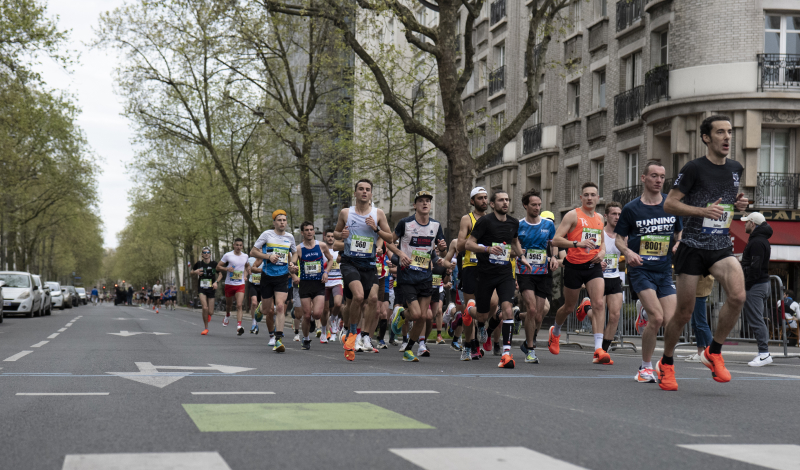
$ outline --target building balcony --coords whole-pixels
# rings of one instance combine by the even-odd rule
[[[490,72],[489,79],[489,97],[504,90],[505,88],[505,66],[502,66]]]
[[[592,52],[602,47],[608,46],[608,20],[606,19],[592,26],[589,30],[589,52]]]
[[[641,185],[635,185],[617,189],[612,192],[612,200],[619,203],[624,206],[642,194],[643,186]],[[669,178],[664,181],[662,188],[662,193],[667,194],[672,187],[675,178]]]
[[[581,132],[581,121],[579,120],[563,126],[562,139],[562,145],[565,150],[570,147],[580,144]]]
[[[755,207],[763,208],[798,209],[798,188],[800,185],[800,174],[794,173],[777,173],[759,172],[757,175],[757,181],[755,191]]]
[[[643,106],[644,90],[644,86],[639,86],[615,96],[614,101],[615,110],[614,111],[614,126],[619,126],[632,121],[640,117]]]
[[[643,0],[619,0],[616,5],[616,31],[619,32],[624,30],[633,25],[633,23],[642,18],[643,12]]]
[[[582,35],[578,35],[573,37],[565,42],[565,61],[569,62],[572,61],[580,61],[582,54]]]
[[[758,90],[763,91],[766,89],[785,89],[794,88],[800,90],[800,55],[796,54],[757,54],[758,70]]]
[[[607,132],[607,113],[604,109],[603,111],[597,112],[587,117],[587,127],[586,138],[590,141],[606,136]]]
[[[501,165],[503,162],[503,155],[504,153],[502,148],[491,160],[487,163],[486,168],[489,168]]]
[[[662,99],[669,100],[669,76],[670,64],[666,64],[655,67],[645,74],[644,106],[648,106],[654,103],[658,102]]]
[[[506,17],[506,0],[496,0],[491,4],[490,17],[490,25],[494,25]]]
[[[541,149],[542,147],[542,143],[543,123],[540,123],[523,130],[523,154],[529,154]]]

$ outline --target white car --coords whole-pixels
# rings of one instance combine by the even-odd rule
[[[87,305],[88,300],[87,297],[85,289],[81,287],[77,287],[75,288],[78,294],[79,298],[79,302],[83,304],[83,305]]]
[[[40,312],[40,316],[51,315],[52,313],[52,295],[50,287],[45,283],[43,283],[40,276],[33,274],[34,283],[39,289],[41,293],[42,301],[42,307]]]
[[[43,302],[42,289],[36,285],[31,273],[12,271],[0,272],[0,278],[5,284],[3,287],[3,315],[16,314],[23,314],[29,318],[40,314],[43,310]]]
[[[45,283],[50,287],[51,292],[52,306],[54,308],[58,308],[62,311],[65,307],[64,302],[64,294],[59,283],[50,281]]]

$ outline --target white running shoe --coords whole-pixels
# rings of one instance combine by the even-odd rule
[[[452,303],[449,303],[445,312],[443,315],[442,322],[445,324],[449,324],[453,318],[453,313],[454,313],[456,309],[455,304],[451,302]]]
[[[223,317],[223,322],[222,322],[224,327],[228,326],[229,322],[230,316],[227,316]]]
[[[326,337],[327,336],[323,336],[321,337],[320,338],[320,343],[323,344],[329,343]]]
[[[430,356],[430,352],[425,343],[424,342],[420,342],[418,347],[417,356],[425,357],[429,357]]]
[[[355,352],[364,352],[364,348],[362,340],[362,337],[359,335],[356,341],[355,346]]]
[[[399,349],[400,352],[404,352],[408,344],[408,342],[404,341],[401,345]]]
[[[299,334],[296,334],[294,337],[293,341],[298,342],[302,341],[301,340],[301,338]]]
[[[333,332],[332,331],[330,341],[332,342],[336,342],[337,340],[337,333]]]
[[[274,346],[276,341],[276,340],[275,336],[271,336],[269,341],[268,346]]]
[[[699,363],[701,362],[699,354],[692,354],[684,359],[685,362]]]
[[[656,383],[656,377],[654,373],[653,369],[645,368],[644,369],[640,368],[637,373],[637,375],[633,378],[639,383]]]
[[[773,362],[771,355],[767,352],[766,356],[760,354],[753,359],[752,361],[748,362],[748,366],[755,367],[759,367],[767,365]]]
[[[366,352],[370,352],[373,350],[373,346],[371,342],[371,338],[368,336],[363,336],[362,339],[362,346],[364,351]]]

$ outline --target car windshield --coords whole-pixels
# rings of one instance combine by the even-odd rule
[[[53,290],[59,290],[60,292],[60,286],[58,283],[52,282],[48,282],[47,285]]]
[[[83,288],[76,288],[77,292],[83,294],[85,294],[85,289]]]
[[[20,274],[4,274],[0,273],[0,280],[5,283],[5,287],[18,288],[23,288],[30,287],[30,278],[28,275]]]

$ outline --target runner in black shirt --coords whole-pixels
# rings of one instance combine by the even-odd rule
[[[478,320],[479,336],[478,341],[483,344],[489,336],[484,325],[489,316],[492,294],[496,290],[502,311],[503,321],[502,329],[503,341],[503,354],[499,368],[513,368],[515,364],[510,349],[513,326],[513,299],[516,287],[511,257],[523,256],[525,252],[521,247],[517,235],[519,220],[507,215],[509,208],[509,195],[505,192],[495,192],[489,200],[494,212],[479,218],[466,242],[466,250],[476,253],[478,261],[477,272],[476,307],[472,307],[468,313]],[[530,270],[529,262],[523,257],[520,261]]]
[[[216,271],[217,262],[211,259],[211,250],[209,246],[202,249],[202,258],[195,263],[192,269],[192,274],[199,275],[199,298],[201,303],[204,328],[202,335],[207,335],[209,322],[214,310],[214,303],[215,293],[218,283],[222,278],[222,274]]]
[[[683,328],[690,319],[694,308],[697,283],[702,276],[713,274],[725,291],[727,299],[719,314],[719,319],[712,344],[701,353],[701,361],[711,370],[714,381],[727,382],[731,379],[721,354],[722,343],[736,323],[745,300],[744,276],[739,262],[733,257],[732,244],[728,232],[735,210],[744,212],[749,202],[741,191],[739,185],[743,169],[740,163],[727,158],[732,138],[732,125],[729,117],[716,115],[705,118],[700,127],[701,138],[707,147],[707,156],[687,163],[677,177],[664,205],[665,212],[684,217],[683,237],[675,255],[674,264],[677,281],[677,306],[675,314],[665,327],[664,340],[664,355],[655,368],[659,385],[663,390],[677,390],[678,386],[674,374],[673,354]]]

